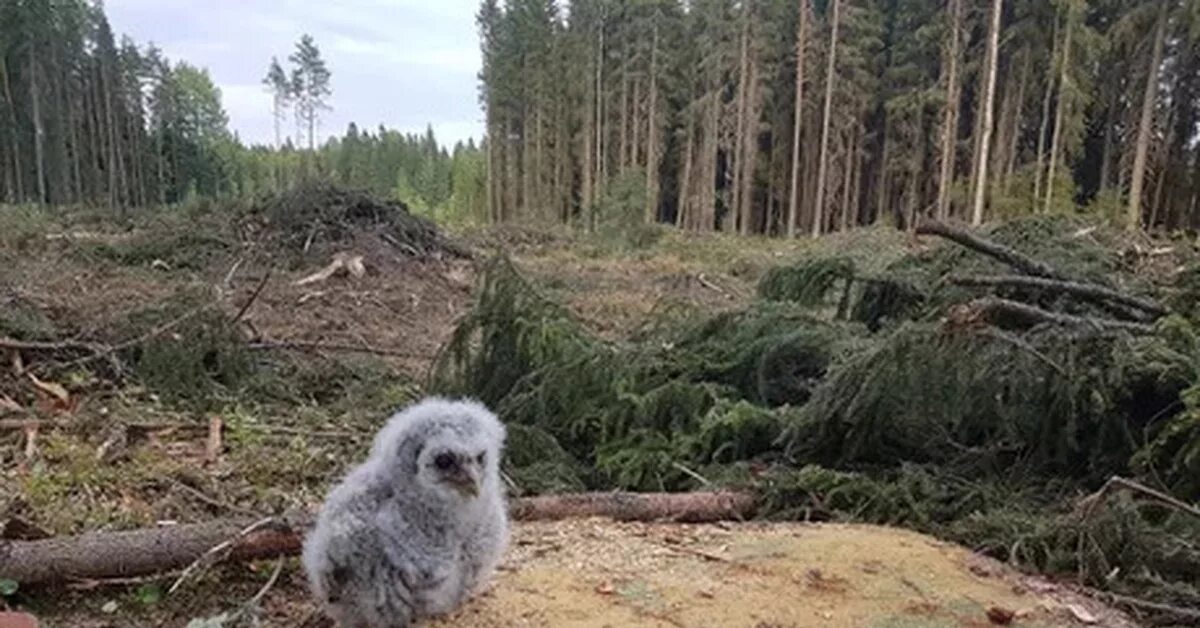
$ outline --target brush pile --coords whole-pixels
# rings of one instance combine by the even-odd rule
[[[758,490],[769,513],[782,518],[841,519],[900,524],[936,534],[1032,569],[1064,575],[1122,596],[1150,622],[1177,623],[1200,605],[1200,520],[1185,507],[1200,498],[1200,325],[1195,309],[1195,270],[1151,274],[1140,271],[1141,258],[1114,252],[1113,244],[1069,218],[1036,217],[975,235],[932,222],[921,231],[956,242],[906,257],[878,274],[863,275],[845,258],[806,259],[766,275],[757,302],[742,311],[706,316],[672,313],[623,342],[608,342],[590,333],[561,306],[545,298],[505,259],[494,260],[485,276],[474,307],[436,363],[431,383],[438,392],[474,394],[497,409],[514,430],[508,471],[524,492],[589,489],[686,490],[714,484]],[[1073,505],[1114,476],[1130,477],[1180,498],[1182,509],[1111,493],[1081,509]]]

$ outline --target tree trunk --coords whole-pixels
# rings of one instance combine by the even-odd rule
[[[743,187],[742,185],[745,142],[749,76],[749,52],[750,2],[742,2],[742,26],[740,30],[739,43],[740,47],[738,67],[738,80],[736,90],[736,110],[735,117],[736,129],[733,141],[733,176],[732,189],[733,193],[731,207],[733,214],[733,226],[741,233],[746,234],[745,223],[749,221],[745,214],[745,204],[742,197]]]
[[[0,71],[3,75],[6,105],[10,118],[9,141],[10,139],[14,189],[14,201],[19,202],[25,201],[25,195],[23,183],[23,166],[21,160],[21,153],[19,149],[18,128],[14,99],[12,94],[10,77],[4,54],[0,54]]]
[[[1032,64],[1032,55],[1026,51],[1019,81],[1015,107],[1009,134],[1009,145],[1004,170],[1002,188],[1005,195],[1009,194],[1019,154],[1019,142],[1021,134],[1025,97]]]
[[[34,128],[35,167],[37,198],[37,204],[43,204],[47,202],[44,144],[45,131],[40,106],[41,95],[38,79],[37,57],[34,44],[30,41],[29,54],[31,115]]]
[[[1166,0],[1159,0],[1160,6],[1149,63],[1146,73],[1146,85],[1143,98],[1133,166],[1131,176],[1130,193],[1126,219],[1126,229],[1132,231],[1140,228],[1142,220],[1142,198],[1145,179],[1147,160],[1151,138],[1158,83],[1159,68],[1161,64],[1168,11],[1168,4]]]
[[[629,165],[628,155],[629,143],[628,135],[629,127],[629,73],[627,65],[622,70],[620,93],[619,142],[619,152],[618,161],[619,167],[618,174],[625,171]]]
[[[595,225],[594,206],[605,183],[604,176],[605,149],[604,142],[605,119],[604,111],[603,68],[605,38],[604,25],[600,24],[596,61],[594,127],[595,136],[594,149],[594,172],[592,194],[588,204],[588,223],[589,229],[594,229]]]
[[[988,164],[993,124],[993,118],[998,62],[999,34],[1001,26],[1002,4],[1003,0],[993,0],[991,23],[989,32],[986,67],[986,79],[983,94],[980,146],[974,188],[974,198],[972,214],[972,225],[979,225],[983,223],[988,179]]]
[[[656,21],[653,26],[651,46],[649,97],[649,106],[647,122],[646,155],[646,195],[645,221],[649,224],[657,222],[659,192],[658,173],[659,168],[657,145],[659,138],[657,103],[658,88],[657,84],[658,26]]]
[[[23,586],[111,578],[127,578],[185,568],[224,544],[228,551],[217,554],[225,561],[249,561],[297,554],[301,550],[304,534],[313,523],[312,515],[307,514],[256,521],[245,519],[218,520],[201,523],[121,531],[94,532],[73,536],[24,541],[0,541],[0,554],[7,558],[0,567],[0,578],[15,580]],[[539,521],[605,517],[620,521],[669,521],[695,523],[745,519],[753,516],[756,500],[753,494],[717,491],[690,493],[596,493],[552,495],[513,499],[509,506],[510,516],[516,521]]]
[[[692,193],[694,186],[694,158],[695,112],[687,112],[687,122],[685,126],[686,137],[684,144],[683,163],[679,178],[677,208],[675,219],[676,227],[692,230],[696,228],[695,219],[694,197]]]
[[[951,30],[947,56],[947,77],[946,100],[942,127],[940,169],[936,210],[936,217],[943,220],[950,215],[950,188],[953,182],[956,157],[958,119],[961,100],[959,89],[958,67],[960,54],[959,47],[962,19],[962,0],[949,0]]]
[[[881,217],[885,216],[890,209],[890,175],[889,170],[890,162],[892,121],[885,111],[883,142],[881,153],[879,172],[879,178],[875,211],[872,222],[878,221]]]
[[[1035,160],[1033,203],[1032,211],[1036,211],[1042,197],[1042,178],[1044,174],[1045,141],[1050,123],[1051,104],[1054,91],[1051,84],[1053,64],[1058,57],[1060,23],[1056,15],[1052,38],[1052,43],[1051,57],[1046,69],[1046,84],[1043,98],[1041,116],[1039,127]]]
[[[828,150],[831,116],[834,75],[836,68],[836,58],[840,17],[840,0],[833,0],[832,8],[831,29],[828,64],[826,73],[821,140],[819,155],[816,196],[813,212],[814,216],[811,234],[815,237],[822,233],[824,218],[824,208],[826,188],[826,179],[828,172]]]
[[[737,165],[741,171],[741,190],[739,195],[741,199],[741,220],[740,227],[742,236],[750,234],[755,220],[754,209],[754,183],[757,166],[758,148],[757,144],[758,115],[757,64],[752,55],[749,64],[749,72],[747,88],[744,133],[741,144],[742,158]]]
[[[1062,145],[1061,135],[1067,104],[1066,100],[1073,29],[1071,10],[1069,6],[1064,24],[1065,30],[1062,59],[1061,60],[1059,92],[1053,131],[1046,184],[1046,193],[1043,211],[1048,213],[1052,207],[1055,180],[1060,149]]]
[[[712,231],[716,225],[716,205],[715,190],[717,160],[720,144],[718,136],[719,130],[720,96],[719,92],[713,92],[707,96],[706,122],[703,131],[704,142],[699,173],[699,187],[698,201],[700,205],[699,215],[701,222],[700,229],[705,232]]]
[[[1113,163],[1115,159],[1116,126],[1115,122],[1117,106],[1117,99],[1115,95],[1109,99],[1104,121],[1105,128],[1101,162],[1099,189],[1102,192],[1109,190],[1112,186]]]
[[[795,238],[801,196],[799,191],[800,165],[800,146],[802,134],[805,57],[807,33],[808,0],[798,0],[798,22],[796,36],[796,56],[793,119],[793,133],[791,150],[789,200],[786,233],[788,238]]]

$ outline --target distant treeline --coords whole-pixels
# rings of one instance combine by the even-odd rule
[[[220,94],[207,72],[182,61],[171,62],[155,46],[140,47],[127,37],[116,41],[100,4],[76,0],[0,0],[0,202],[109,205],[117,208],[179,202],[194,198],[235,198],[283,188],[306,176],[321,176],[388,196],[394,196],[420,208],[484,217],[483,154],[471,143],[442,149],[429,129],[425,134],[404,134],[384,128],[364,133],[351,124],[343,138],[334,138],[314,150],[296,149],[290,141],[277,148],[244,145],[229,129]]]
[[[586,219],[617,179],[643,181],[645,219],[671,222],[690,229],[762,233],[825,232],[886,219],[908,224],[919,213],[978,221],[1013,215],[1090,207],[1130,226],[1180,227],[1200,224],[1200,161],[1196,138],[1200,106],[1200,2],[1193,0],[575,0],[483,0],[478,16],[483,51],[482,92],[488,123],[489,206],[494,219],[533,216]]]

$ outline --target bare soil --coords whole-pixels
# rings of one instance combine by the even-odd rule
[[[593,520],[521,525],[495,586],[456,615],[430,626],[679,626],[712,627],[857,626],[990,626],[989,612],[1023,626],[1069,626],[1090,615],[1105,627],[1134,625],[1091,600],[908,530],[849,525],[751,524],[694,526],[617,524]],[[227,435],[215,460],[205,449],[205,431],[170,427],[181,423],[208,426],[209,417],[163,406],[144,391],[107,389],[82,382],[63,381],[78,402],[31,446],[19,431],[0,435],[0,517],[17,516],[54,534],[309,507],[362,451],[382,417],[317,403],[273,409],[232,400],[223,413]],[[322,268],[328,250],[300,265],[276,265],[266,254],[245,257],[233,249],[195,270],[153,263],[128,266],[88,253],[89,243],[126,241],[131,235],[95,234],[28,244],[21,250],[0,250],[0,291],[34,304],[84,337],[184,288],[210,290],[230,314],[239,310],[268,271],[272,276],[242,321],[251,337],[383,349],[396,382],[417,390],[427,367],[469,305],[476,269],[469,261],[410,259],[370,238],[341,243],[341,250],[365,256],[365,277],[340,276],[302,287],[296,281]],[[810,244],[671,236],[650,250],[613,255],[559,234],[497,231],[475,235],[482,243],[510,248],[521,265],[595,330],[614,339],[632,331],[663,303],[678,303],[709,310],[735,306],[753,297],[754,282],[764,269],[799,253]],[[164,597],[177,574],[120,583],[80,583],[70,591],[25,591],[0,606],[37,613],[44,626],[186,626],[190,620],[243,611],[267,626],[322,626],[296,562],[289,559],[258,605],[246,605],[265,586],[275,563],[220,567]],[[165,427],[136,432],[119,456],[100,457],[113,424],[159,423]],[[906,245],[881,230],[853,236],[869,240],[873,263],[884,264]]]

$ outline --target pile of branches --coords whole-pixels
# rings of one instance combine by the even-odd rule
[[[323,181],[313,181],[301,184],[283,193],[266,198],[252,207],[245,223],[248,228],[260,232],[255,239],[268,242],[272,249],[302,255],[316,247],[341,246],[363,234],[374,236],[403,254],[418,257],[447,257],[470,258],[469,251],[446,238],[432,221],[412,213],[406,204],[400,201],[380,199],[364,191],[343,188]]]
[[[907,257],[876,276],[863,276],[844,258],[809,259],[766,275],[758,302],[736,313],[666,317],[626,342],[608,342],[590,333],[560,305],[544,297],[505,259],[494,260],[485,275],[474,311],[464,320],[434,367],[431,384],[438,392],[475,395],[494,406],[514,430],[508,472],[525,492],[573,489],[689,490],[716,484],[759,491],[774,516],[900,523],[937,534],[1032,568],[1074,576],[1088,584],[1170,607],[1200,606],[1200,590],[1190,575],[1200,570],[1200,520],[1178,509],[1141,506],[1121,496],[1084,516],[1068,505],[1114,476],[1129,476],[1192,503],[1200,494],[1200,338],[1194,318],[1170,308],[1174,293],[1124,271],[1114,253],[1075,235],[1071,223],[1037,218],[1002,226],[986,236],[931,222],[919,230],[954,243]]]

